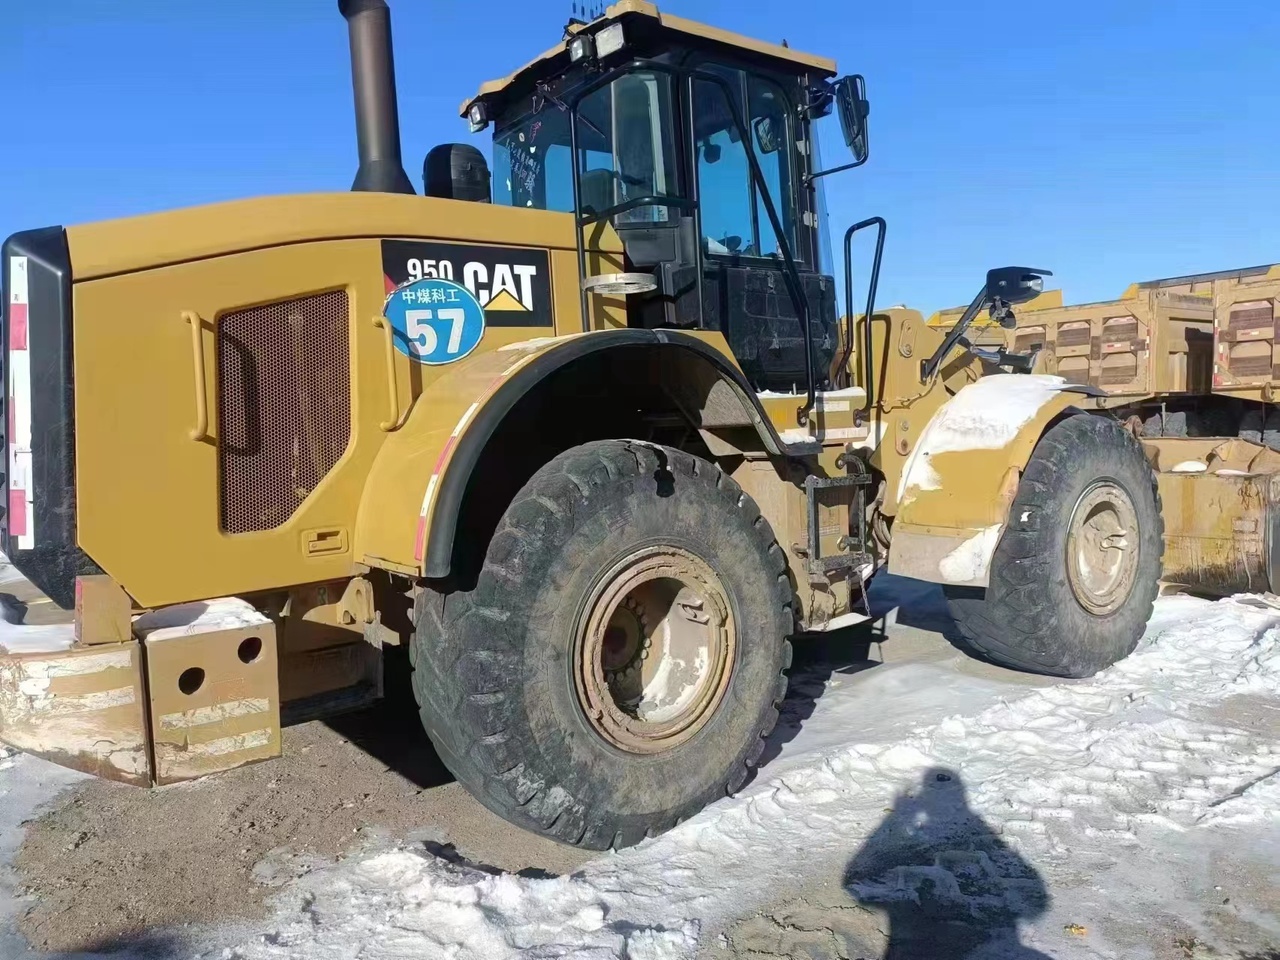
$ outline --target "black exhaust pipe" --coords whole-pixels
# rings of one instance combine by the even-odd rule
[[[358,145],[359,166],[351,189],[361,191],[415,194],[415,190],[403,168],[400,141],[389,11],[385,0],[338,0],[339,10],[348,23]]]

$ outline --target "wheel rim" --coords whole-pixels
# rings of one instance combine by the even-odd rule
[[[1068,579],[1078,602],[1090,613],[1100,616],[1114,612],[1128,599],[1136,578],[1139,542],[1136,511],[1128,493],[1111,480],[1098,480],[1089,486],[1077,501],[1068,526],[1067,557]]]
[[[585,716],[594,731],[611,744],[628,752],[651,754],[674,748],[696,734],[715,713],[729,685],[737,639],[729,602],[719,578],[703,560],[676,546],[652,546],[633,553],[608,570],[590,595],[576,637],[574,663],[576,693]]]

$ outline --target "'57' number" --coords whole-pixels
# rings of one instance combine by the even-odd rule
[[[436,353],[439,346],[439,331],[437,325],[443,323],[449,324],[448,337],[445,350],[446,355],[454,355],[460,351],[466,316],[465,310],[457,308],[441,308],[436,310],[428,309],[414,309],[405,311],[406,332],[410,348],[419,356],[428,357]]]

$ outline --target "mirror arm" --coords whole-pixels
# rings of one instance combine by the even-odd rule
[[[806,188],[814,181],[819,178],[853,169],[861,166],[866,163],[869,156],[869,149],[868,154],[861,159],[847,164],[817,172],[803,175],[803,183]]]
[[[979,293],[967,308],[944,340],[934,352],[930,358],[921,362],[921,383],[928,382],[935,374],[950,351],[963,339],[965,331],[987,302],[988,296],[987,287],[985,283]]]

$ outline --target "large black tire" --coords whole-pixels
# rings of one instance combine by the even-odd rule
[[[1143,423],[1141,433],[1143,437],[1174,437],[1183,438],[1189,435],[1189,422],[1188,414],[1184,411],[1176,411],[1163,414],[1157,413],[1149,415]]]
[[[1241,416],[1238,432],[1240,438],[1264,445],[1272,449],[1280,450],[1280,409],[1273,405],[1248,408]]]
[[[1238,430],[1238,436],[1242,439],[1261,444],[1264,440],[1266,412],[1262,407],[1251,407],[1242,414]]]
[[[1273,405],[1268,410],[1264,422],[1264,428],[1262,434],[1261,442],[1268,447],[1275,450],[1280,450],[1280,410]]]
[[[1041,437],[1026,467],[1010,511],[1007,526],[992,557],[987,589],[946,588],[951,612],[965,640],[985,657],[1018,670],[1064,677],[1087,677],[1125,657],[1137,646],[1152,610],[1161,570],[1163,524],[1155,478],[1138,442],[1116,422],[1103,416],[1080,414],[1061,420]],[[1127,495],[1138,527],[1117,540],[1136,550],[1127,594],[1108,597],[1115,607],[1099,614],[1079,598],[1069,571],[1068,542],[1077,506],[1117,488]]]
[[[753,500],[717,466],[674,449],[632,441],[602,441],[574,448],[543,467],[514,498],[494,535],[475,588],[470,592],[421,593],[413,642],[414,686],[423,722],[446,766],[480,801],[508,821],[567,843],[594,849],[626,847],[661,832],[739,788],[761,754],[785,693],[793,621],[791,588],[784,555]],[[575,678],[579,626],[607,571],[629,554],[654,547],[681,549],[705,562],[718,578],[737,628],[722,696],[689,739],[656,753],[629,752],[608,741],[587,717]]]

